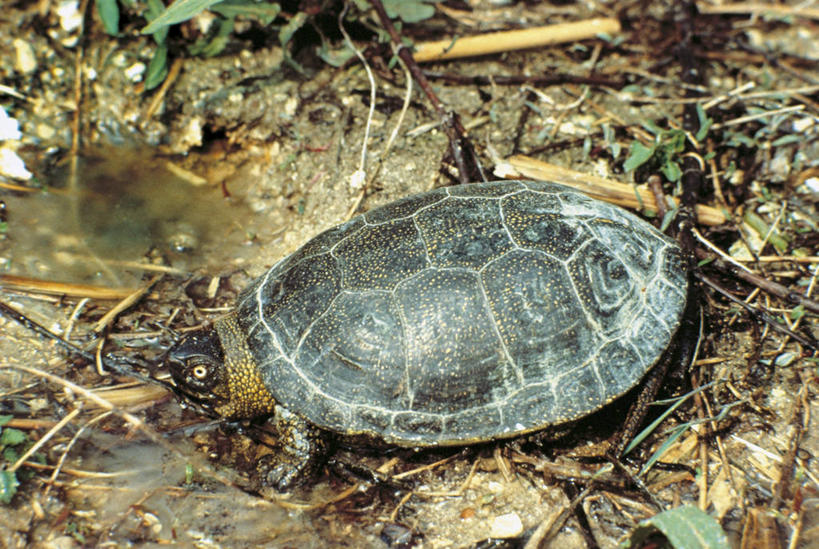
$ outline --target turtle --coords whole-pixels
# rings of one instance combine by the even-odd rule
[[[234,309],[208,326],[185,337],[169,350],[167,363],[177,391],[208,413],[233,420],[267,417],[277,434],[279,447],[266,460],[262,481],[283,492],[307,480],[328,451],[328,438],[344,437],[406,447],[457,446],[522,436],[581,419],[613,401],[639,383],[669,347],[681,322],[687,295],[687,263],[677,243],[634,214],[554,182],[509,180],[444,187],[410,196],[371,210],[322,233],[276,263],[239,294]]]

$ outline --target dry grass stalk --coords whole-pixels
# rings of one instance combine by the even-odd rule
[[[115,306],[99,319],[93,328],[93,332],[101,333],[119,314],[132,306],[148,294],[153,285],[157,283],[163,275],[155,275],[142,287],[132,292],[123,299]]]
[[[0,288],[7,290],[28,292],[71,297],[86,297],[101,300],[121,300],[132,294],[136,290],[132,288],[116,288],[82,284],[57,282],[37,279],[29,277],[4,274],[0,276]]]
[[[600,34],[615,34],[620,32],[620,22],[613,18],[597,18],[581,21],[549,25],[526,29],[489,33],[481,35],[416,44],[416,50],[412,57],[418,62],[424,62],[469,57],[544,46],[593,38]]]
[[[579,172],[521,155],[517,155],[507,159],[501,175],[507,178],[525,177],[533,179],[553,181],[573,187],[595,198],[626,207],[634,209],[650,208],[655,205],[655,200],[649,189],[644,186],[635,186]],[[730,220],[720,209],[704,205],[697,205],[696,212],[699,223],[711,226],[721,225]]]

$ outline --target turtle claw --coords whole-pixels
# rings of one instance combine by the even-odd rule
[[[309,477],[310,472],[310,468],[306,466],[299,466],[295,464],[281,461],[281,455],[275,454],[268,454],[259,459],[257,466],[257,471],[259,475],[260,482],[265,486],[271,488],[277,492],[282,493],[287,492],[298,486]]]
[[[306,481],[317,468],[325,461],[328,451],[328,443],[329,433],[322,431],[295,414],[280,406],[276,406],[275,414],[271,422],[276,434],[278,446],[274,451],[259,458],[256,468],[261,482],[265,485],[279,492],[286,492]]]

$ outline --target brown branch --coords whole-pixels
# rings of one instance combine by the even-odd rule
[[[442,126],[449,140],[452,154],[458,170],[459,182],[464,183],[477,180],[486,180],[474,149],[468,139],[466,131],[455,113],[446,110],[440,100],[434,92],[422,70],[414,59],[411,50],[404,45],[399,35],[388,16],[381,0],[372,0],[372,5],[378,15],[383,27],[389,34],[393,43],[397,49],[398,56],[403,60],[413,77],[430,101],[441,120]]]
[[[706,260],[710,262],[709,264],[721,271],[734,276],[748,283],[753,285],[770,294],[780,298],[791,304],[799,306],[803,306],[806,310],[819,314],[819,302],[789,289],[782,285],[751,272],[733,265],[722,259],[702,251],[698,251],[697,256],[699,260]]]
[[[678,214],[678,226],[680,230],[680,244],[685,252],[691,254],[695,248],[694,238],[689,229],[695,225],[695,212],[696,203],[704,183],[703,167],[700,163],[700,151],[692,144],[691,140],[686,140],[686,153],[682,158],[682,185],[681,208]],[[702,95],[694,90],[703,84],[702,68],[698,65],[693,49],[696,20],[698,14],[696,4],[691,0],[680,3],[681,19],[680,27],[684,35],[675,53],[682,69],[681,80],[687,85],[685,93],[686,98],[696,97]],[[683,129],[690,134],[696,134],[700,128],[696,103],[688,103],[683,106]]]
[[[797,333],[778,322],[764,311],[753,307],[747,303],[733,295],[716,282],[698,271],[694,271],[694,276],[729,300],[743,308],[753,316],[766,323],[773,329],[790,337],[804,346],[809,348],[815,351],[819,351],[819,344],[802,334]]]
[[[100,300],[120,300],[134,292],[136,288],[115,288],[103,286],[43,280],[30,277],[5,274],[0,274],[0,289],[58,296],[63,297],[88,298]]]

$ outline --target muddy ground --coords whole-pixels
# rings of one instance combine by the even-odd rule
[[[415,452],[340,448],[311,486],[284,497],[259,488],[253,477],[258,434],[252,426],[212,423],[187,410],[162,388],[101,370],[5,317],[0,319],[0,415],[6,417],[2,464],[5,476],[20,483],[0,508],[2,545],[54,547],[154,545],[309,547],[466,547],[491,536],[514,539],[568,511],[568,518],[547,547],[615,547],[640,521],[664,509],[692,503],[719,520],[734,546],[819,547],[817,362],[809,349],[707,288],[701,294],[703,333],[696,364],[666,382],[664,397],[714,381],[697,399],[689,399],[624,462],[634,475],[680,425],[692,425],[673,441],[639,487],[622,473],[605,473],[573,507],[571,502],[603,463],[577,456],[597,453],[594,445],[614,434],[634,395],[582,423],[555,441],[488,443],[474,448]],[[92,4],[83,20],[76,2],[8,2],[0,19],[0,104],[20,126],[20,138],[5,133],[2,148],[20,156],[32,178],[0,174],[2,300],[86,350],[154,360],[182,333],[227,311],[240,288],[311,237],[357,213],[406,195],[456,182],[456,173],[439,117],[416,86],[391,150],[384,147],[399,121],[407,77],[372,33],[379,25],[372,12],[361,13],[351,32],[376,72],[377,100],[366,148],[367,186],[355,185],[368,115],[370,84],[359,61],[333,68],[315,57],[319,34],[308,26],[283,51],[276,30],[243,20],[219,55],[208,59],[184,55],[182,47],[206,26],[207,16],[185,24],[173,34],[180,71],[164,91],[144,89],[143,78],[156,44],[136,31],[144,24],[138,11],[126,12],[119,37],[106,36]],[[669,2],[504,3],[476,2],[439,6],[434,17],[402,28],[409,40],[424,40],[603,17],[618,18],[623,30],[610,37],[423,65],[428,71],[450,75],[522,77],[516,84],[431,81],[441,102],[460,115],[488,177],[509,157],[518,153],[594,176],[642,184],[668,162],[629,172],[622,169],[636,141],[651,146],[657,128],[680,129],[685,90],[674,50],[681,41],[683,15]],[[817,10],[794,2],[762,14],[743,4],[731,12],[703,2],[693,53],[706,79],[696,92],[714,126],[701,140],[707,186],[698,199],[732,218],[716,225],[698,225],[703,236],[758,275],[801,295],[816,295],[819,182],[819,74]],[[701,271],[807,340],[818,335],[816,315],[707,263]],[[94,334],[96,324],[121,298],[145,286],[144,296]],[[330,17],[316,17],[314,25],[339,47]],[[11,472],[22,451],[43,439],[35,453]],[[113,412],[83,393],[83,388],[115,405]],[[680,186],[666,181],[664,192],[678,195]],[[533,78],[545,75],[558,79],[548,85]]]

